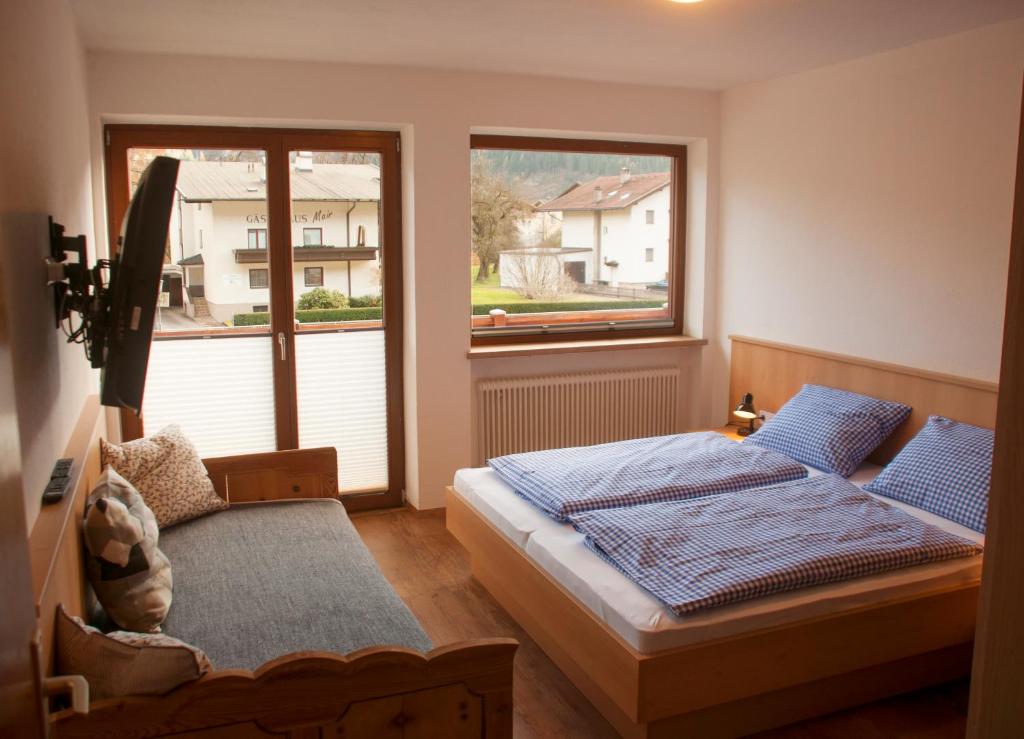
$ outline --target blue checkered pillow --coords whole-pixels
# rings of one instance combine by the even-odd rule
[[[782,407],[776,415],[756,432],[747,438],[746,442],[779,452],[815,468],[847,477],[853,473],[864,459],[886,439],[910,415],[911,407],[899,403],[881,400],[851,392],[806,383],[801,390]]]
[[[920,431],[865,490],[901,501],[936,514],[982,533],[986,530],[994,435],[994,431],[932,415]]]

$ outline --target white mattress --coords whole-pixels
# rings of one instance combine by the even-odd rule
[[[583,537],[570,526],[552,520],[514,492],[489,468],[460,469],[455,476],[454,487],[464,498],[515,545],[617,633],[627,643],[643,654],[715,639],[853,608],[882,600],[901,598],[924,592],[978,581],[981,575],[981,555],[923,565],[837,583],[802,589],[713,609],[685,617],[677,617],[653,597],[585,546]],[[983,542],[985,536],[933,514],[889,499],[883,500],[927,522],[972,541]],[[881,468],[866,463],[849,479],[862,487],[875,477]],[[821,472],[808,467],[811,477]]]

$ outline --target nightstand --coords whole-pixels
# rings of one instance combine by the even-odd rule
[[[710,430],[723,435],[735,441],[742,441],[747,437],[739,435],[739,427],[732,425],[727,425],[719,428],[709,429]]]

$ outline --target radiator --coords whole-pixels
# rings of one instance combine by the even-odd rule
[[[676,366],[628,370],[489,380],[478,383],[479,464],[500,455],[543,449],[577,446],[675,433],[678,428],[678,412],[681,372]]]

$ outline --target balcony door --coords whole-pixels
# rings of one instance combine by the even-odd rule
[[[332,445],[339,456],[339,496],[352,510],[401,504],[404,484],[401,371],[400,177],[397,134],[374,132],[319,132],[286,130],[138,126],[109,126],[106,132],[111,251],[116,251],[120,224],[139,175],[156,155],[174,156],[181,164],[165,255],[165,264],[142,415],[122,414],[123,438],[135,438],[173,423],[181,426],[204,457]]]

